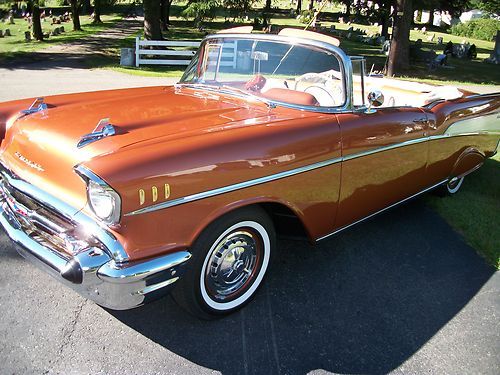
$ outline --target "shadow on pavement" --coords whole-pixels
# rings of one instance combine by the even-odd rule
[[[105,55],[97,53],[92,55],[77,53],[68,53],[63,52],[59,53],[53,52],[27,52],[29,53],[19,52],[0,61],[0,68],[11,70],[16,70],[20,69],[27,70],[50,70],[54,69],[83,68],[89,67],[86,62],[89,58],[98,58]],[[117,57],[117,61],[119,62],[119,57]]]
[[[342,373],[385,373],[398,367],[415,353],[466,305],[495,272],[438,215],[418,200],[409,203],[314,246],[301,242],[280,240],[280,252],[263,288],[245,309],[224,319],[208,322],[196,320],[179,308],[169,297],[134,310],[109,313],[138,332],[171,351],[195,363],[225,373],[304,373],[318,369]]]

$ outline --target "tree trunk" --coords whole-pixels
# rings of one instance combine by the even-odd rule
[[[160,22],[160,2],[156,0],[144,0],[143,4],[144,6],[144,35],[145,39],[152,40],[163,40]]]
[[[70,0],[72,17],[73,25],[73,30],[76,31],[81,31],[80,19],[79,18],[80,4],[78,0]]]
[[[314,0],[310,0],[309,6],[309,10],[313,10],[314,8]]]
[[[170,23],[169,17],[172,0],[160,0],[160,13],[161,15],[160,20],[161,30],[163,31],[167,31]]]
[[[297,2],[297,6],[296,10],[297,14],[300,14],[302,10],[302,0],[298,0]]]
[[[389,31],[390,21],[390,15],[392,2],[385,0],[387,1],[380,5],[382,9],[380,11],[381,16],[380,20],[381,26],[381,36],[384,36],[387,40],[389,35],[388,29]]]
[[[344,1],[344,4],[346,7],[345,17],[347,20],[348,21],[350,17],[351,13],[351,8],[350,10],[351,4],[351,2],[349,1]]]
[[[266,12],[270,12],[271,8],[271,6],[272,0],[266,0],[265,9]]]
[[[94,0],[94,4],[93,19],[92,23],[95,24],[101,24],[102,22],[101,17],[100,19],[101,13],[101,0]]]
[[[391,42],[390,52],[388,57],[387,74],[390,77],[396,74],[400,74],[409,68],[409,40],[411,23],[413,18],[412,0],[397,0],[395,18]]]
[[[32,14],[32,18],[33,36],[35,40],[42,41],[43,39],[43,33],[41,25],[40,15],[39,0],[35,0],[28,2],[28,9],[30,9]]]
[[[433,26],[434,18],[434,9],[431,9],[429,12],[429,19],[427,23],[427,25],[432,26]]]

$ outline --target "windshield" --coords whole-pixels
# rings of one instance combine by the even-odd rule
[[[345,97],[343,73],[340,62],[333,53],[313,46],[295,45],[279,41],[261,40],[249,38],[221,38],[207,40],[200,48],[181,79],[180,83],[200,84],[225,88],[275,101],[302,106],[336,107],[344,105]]]

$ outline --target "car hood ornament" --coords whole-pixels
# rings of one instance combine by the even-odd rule
[[[34,101],[30,106],[28,109],[19,111],[24,115],[27,115],[46,110],[48,107],[46,103],[45,104],[44,99],[43,97],[39,97],[34,100]]]
[[[109,118],[105,118],[100,120],[93,132],[82,136],[80,140],[77,145],[78,148],[81,148],[89,144],[106,137],[115,135],[116,131],[115,127],[109,123]]]

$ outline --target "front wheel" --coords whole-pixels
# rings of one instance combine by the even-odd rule
[[[209,319],[228,314],[240,308],[250,301],[261,284],[270,262],[271,254],[275,246],[275,233],[272,222],[263,210],[251,207],[239,210],[228,214],[217,220],[206,228],[199,237],[192,248],[193,257],[188,270],[173,292],[174,299],[183,307],[195,316],[205,319]]]

